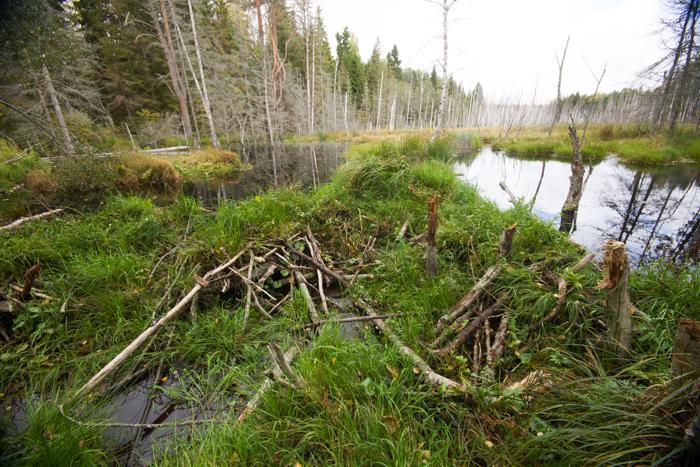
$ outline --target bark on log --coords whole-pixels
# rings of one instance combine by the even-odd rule
[[[631,316],[635,310],[631,302],[629,294],[629,264],[625,244],[614,240],[608,240],[604,246],[604,278],[597,288],[606,290],[606,302],[608,333],[608,338],[616,349],[616,354],[622,357],[627,356],[632,344],[632,327]]]
[[[58,213],[63,212],[63,209],[55,209],[40,214],[24,217],[16,220],[9,224],[0,227],[0,231],[9,230],[17,227],[22,224],[30,221],[35,220],[41,219]]]

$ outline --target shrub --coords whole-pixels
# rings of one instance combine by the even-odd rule
[[[118,193],[161,194],[171,194],[176,192],[180,185],[181,177],[169,161],[149,156],[134,154],[127,154],[108,158],[86,157],[70,157],[57,160],[49,171],[35,172],[28,178],[28,187],[36,194],[43,195],[56,202],[64,203],[83,202],[99,202],[109,195]]]

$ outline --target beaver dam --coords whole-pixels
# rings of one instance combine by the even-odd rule
[[[291,188],[273,188],[241,199],[205,204],[190,196],[111,195],[85,209],[71,208],[0,231],[2,279],[2,343],[3,459],[12,463],[91,464],[400,464],[683,464],[694,456],[696,425],[694,410],[699,331],[700,276],[692,261],[648,260],[633,269],[625,245],[612,236],[591,253],[533,213],[530,200],[516,199],[501,208],[480,196],[476,187],[460,181],[464,167],[454,166],[454,146],[446,140],[413,139],[356,145],[320,164],[300,154],[313,179]]]

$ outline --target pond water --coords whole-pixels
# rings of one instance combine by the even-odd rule
[[[697,248],[700,235],[700,165],[683,164],[664,166],[630,166],[622,163],[614,156],[593,164],[589,177],[590,166],[586,166],[587,179],[571,237],[592,251],[599,251],[607,238],[625,241],[632,258],[637,264],[660,257],[680,259],[695,246]],[[569,162],[549,159],[520,158],[486,147],[476,153],[462,154],[455,168],[461,180],[475,185],[483,196],[494,201],[502,210],[510,207],[508,196],[498,185],[503,180],[514,194],[529,202],[534,198],[533,213],[558,228],[561,209],[568,192],[571,167]]]
[[[334,172],[344,161],[344,153],[348,146],[348,143],[318,143],[314,144],[286,145],[276,147],[260,146],[245,148],[234,148],[241,156],[243,160],[251,165],[251,169],[243,172],[239,180],[215,181],[192,183],[185,186],[186,193],[199,199],[204,207],[214,207],[224,200],[237,200],[258,193],[275,186],[298,186],[304,188],[311,188],[327,181]]]

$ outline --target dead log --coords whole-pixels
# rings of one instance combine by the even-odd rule
[[[467,388],[463,385],[441,375],[437,373],[414,351],[402,342],[399,336],[385,323],[368,303],[362,299],[358,299],[355,303],[369,316],[375,318],[373,322],[379,329],[397,348],[400,352],[411,360],[415,366],[424,376],[427,382],[441,389],[445,388],[464,393],[468,392]]]
[[[244,254],[244,250],[225,263],[206,273],[204,277],[183,298],[163,316],[157,321],[146,329],[86,383],[77,391],[74,397],[77,398],[88,394],[109,375],[113,372],[137,349],[150,337],[166,324],[181,313],[204,286],[210,282],[221,279],[217,275],[230,267]]]
[[[496,313],[505,299],[507,295],[505,292],[500,294],[496,301],[489,307],[474,318],[468,325],[464,327],[450,343],[434,351],[434,354],[442,356],[446,355],[455,350],[461,345],[478,329],[482,326],[486,319],[487,319]]]
[[[608,337],[618,356],[623,357],[628,356],[632,343],[632,327],[631,316],[635,311],[629,295],[629,263],[625,244],[619,241],[609,240],[604,245],[604,273],[603,280],[596,288],[606,290],[606,308],[608,332]]]
[[[436,235],[438,220],[438,216],[437,211],[438,201],[436,197],[432,197],[429,201],[428,206],[428,219],[426,237],[426,248],[425,259],[426,275],[432,278],[436,276],[438,268],[437,253]]]
[[[441,333],[445,327],[459,318],[473,305],[489,285],[502,270],[503,265],[500,261],[488,268],[482,276],[467,294],[451,308],[449,312],[440,317],[437,323],[436,328],[437,333]],[[506,257],[512,248],[512,242],[518,224],[513,224],[505,229],[501,236],[499,247],[499,259]]]
[[[24,217],[16,220],[9,224],[0,227],[0,232],[3,231],[12,229],[17,227],[27,222],[44,218],[58,213],[63,212],[63,209],[55,209],[40,214]]]

